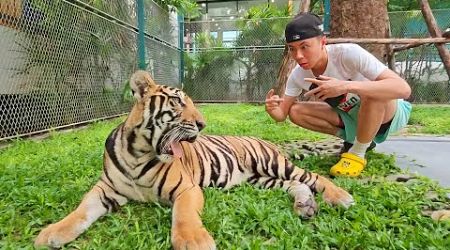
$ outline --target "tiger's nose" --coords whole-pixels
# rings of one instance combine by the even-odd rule
[[[199,131],[203,130],[205,128],[206,124],[204,121],[196,121],[196,125],[197,125]]]

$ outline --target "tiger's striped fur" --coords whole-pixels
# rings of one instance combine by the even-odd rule
[[[322,192],[326,202],[335,205],[350,206],[353,201],[352,196],[322,176],[298,168],[285,158],[273,144],[253,137],[220,136],[198,136],[205,123],[202,117],[189,98],[179,89],[155,84],[148,73],[139,70],[132,77],[130,84],[137,100],[126,121],[111,132],[106,141],[105,145],[103,174],[97,184],[86,194],[78,208],[62,220],[43,229],[34,243],[38,246],[59,247],[75,239],[102,215],[115,210],[129,200],[166,202],[173,206],[172,234],[171,238],[174,249],[215,249],[215,242],[203,226],[200,215],[204,203],[202,187],[214,186],[224,188],[229,188],[246,181],[267,188],[283,188],[294,197],[294,210],[300,215],[307,217],[312,216],[317,208],[312,192]]]

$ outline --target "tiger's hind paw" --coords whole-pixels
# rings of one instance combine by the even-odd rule
[[[323,196],[325,202],[331,205],[339,205],[348,208],[353,205],[355,204],[355,202],[352,196],[348,192],[343,189],[339,187],[335,186],[335,187],[327,189],[324,191]]]

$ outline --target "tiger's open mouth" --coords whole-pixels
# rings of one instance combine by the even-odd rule
[[[190,143],[194,142],[196,140],[197,136],[191,136],[193,137],[184,138],[177,141],[178,140],[174,140],[170,142],[164,143],[164,145],[161,149],[161,154],[165,154],[170,155],[175,157],[180,158],[183,156],[183,149],[181,145],[182,140],[183,141],[186,141]]]
[[[173,157],[181,158],[183,155],[183,150],[180,142],[175,142],[175,141],[170,143],[170,147],[168,148],[167,152],[162,152],[171,155],[175,156]]]

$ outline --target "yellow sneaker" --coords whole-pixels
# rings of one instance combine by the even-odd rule
[[[330,174],[333,176],[346,176],[355,177],[359,176],[365,167],[367,163],[368,162],[364,159],[358,156],[351,153],[343,153],[339,162],[333,166],[330,170]]]

